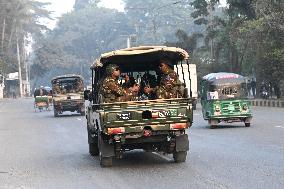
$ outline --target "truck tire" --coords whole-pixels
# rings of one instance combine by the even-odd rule
[[[54,117],[58,117],[58,113],[56,109],[54,109]]]
[[[182,151],[178,152],[174,152],[173,154],[173,158],[176,163],[186,162],[184,161],[186,161],[187,153],[186,151]]]
[[[93,134],[91,134],[89,129],[87,129],[88,131],[88,140],[89,148],[89,152],[91,156],[98,156],[99,154],[98,139],[97,135],[93,136],[91,135]]]
[[[192,109],[195,110],[196,110],[197,103],[195,101],[192,105]]]
[[[111,167],[112,165],[112,163],[113,157],[103,157],[101,153],[100,152],[99,160],[100,158],[100,163],[101,167]]]
[[[99,152],[98,145],[93,143],[89,143],[89,152],[91,156],[98,156],[99,154]]]

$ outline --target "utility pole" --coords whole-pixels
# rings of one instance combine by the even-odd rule
[[[18,66],[18,70],[19,84],[20,96],[21,98],[23,93],[22,90],[22,83],[21,68],[21,63],[20,54],[19,43],[18,36],[18,32],[16,29],[16,36],[17,54]]]
[[[28,68],[27,53],[25,47],[26,49],[26,41],[24,38],[23,50],[23,59],[25,67],[26,82],[25,89],[25,95],[29,96],[30,94],[30,88],[29,77]]]

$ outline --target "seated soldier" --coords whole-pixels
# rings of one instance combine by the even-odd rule
[[[145,73],[141,79],[141,87],[140,96],[140,100],[152,100],[157,98],[155,93],[154,90],[154,89],[157,85],[157,81],[155,76],[148,73]]]
[[[84,90],[84,86],[82,80],[78,79],[76,79],[75,88],[74,86],[75,90],[74,92],[83,92]]]
[[[155,87],[149,86],[151,85],[147,85],[143,88],[144,92],[144,93],[141,97],[142,99],[147,100],[158,98],[162,99],[162,98],[166,99],[175,98],[181,98],[183,95],[182,88],[182,84],[180,80],[179,81],[178,76],[173,69],[173,65],[167,60],[162,59],[164,60],[160,60],[159,67],[160,70],[162,74],[159,86]],[[148,97],[151,93],[152,97]],[[145,97],[146,95],[146,98],[142,98]]]
[[[136,83],[134,77],[132,76],[128,76],[130,75],[126,74],[121,77],[123,77],[125,81],[122,85],[122,88],[125,89],[129,88],[135,84]]]
[[[127,98],[124,100],[129,101],[138,101],[139,99],[138,95],[140,88],[139,84],[135,83],[133,84],[127,89],[126,88]]]
[[[156,88],[156,92],[157,98],[163,98],[167,99],[172,98],[181,98],[183,93],[182,92],[182,84],[178,77],[178,76],[173,69],[173,65],[167,60],[161,60],[159,64],[159,68],[162,74],[159,87]]]
[[[60,94],[61,93],[60,84],[58,80],[54,85],[53,88],[54,93],[56,94]]]
[[[109,64],[106,68],[106,78],[103,80],[99,89],[101,96],[102,94],[103,100],[104,102],[108,103],[121,101],[125,98],[126,94],[125,90],[123,90],[123,89],[118,82],[118,79],[120,75],[120,70],[118,66],[114,64]]]

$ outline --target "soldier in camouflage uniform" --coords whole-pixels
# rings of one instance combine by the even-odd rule
[[[157,98],[163,99],[162,98],[166,99],[175,98],[179,98],[183,97],[183,91],[184,89],[181,82],[178,78],[178,76],[172,68],[170,62],[167,60],[161,60],[160,63],[159,67],[161,72],[162,72],[162,77],[161,77],[159,86],[152,88],[149,86],[145,86],[144,89],[144,93],[146,94],[150,94],[152,93],[156,95],[156,99]],[[143,100],[147,100],[150,98],[146,97],[148,98],[141,99]]]
[[[114,64],[111,64],[106,67],[106,72],[107,76],[102,82],[99,90],[103,97],[103,101],[107,103],[123,101],[123,97],[127,94],[126,93],[123,89],[118,82],[118,79],[120,75],[120,70],[118,66]]]
[[[158,98],[163,98],[167,99],[174,98],[181,98],[182,96],[182,84],[180,80],[179,81],[178,76],[175,72],[170,66],[172,64],[166,60],[161,60],[160,63],[159,67],[162,73],[161,81],[160,82],[160,86],[156,88],[157,99]]]

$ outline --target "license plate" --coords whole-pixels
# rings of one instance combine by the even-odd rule
[[[117,119],[122,120],[130,120],[131,118],[131,113],[130,112],[128,113],[117,113]]]
[[[163,110],[158,112],[158,117],[166,117],[177,116],[177,110],[173,109],[169,110]]]
[[[228,110],[233,111],[235,110],[235,107],[233,105],[229,105],[228,108]]]

